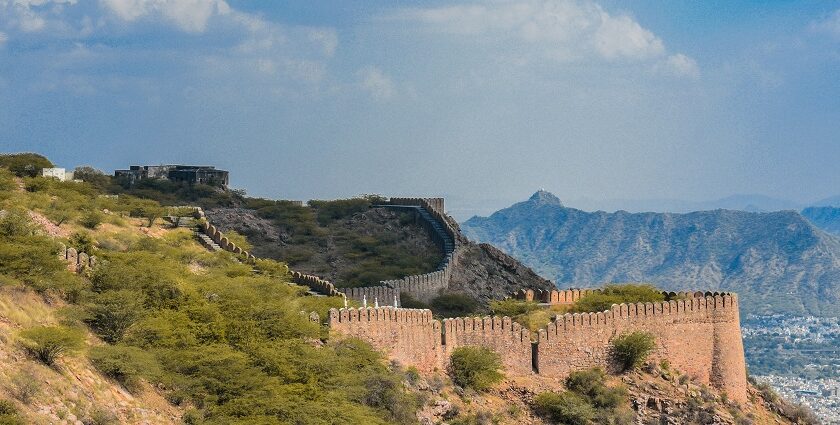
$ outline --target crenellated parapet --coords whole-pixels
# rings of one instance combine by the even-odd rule
[[[706,295],[702,293],[686,293],[684,298],[661,302],[613,305],[610,310],[594,313],[569,313],[559,316],[545,328],[538,331],[536,366],[540,374],[561,378],[576,370],[597,366],[613,369],[617,367],[612,360],[611,343],[616,336],[636,331],[648,332],[656,336],[656,348],[651,356],[654,361],[667,360],[675,369],[726,392],[734,399],[742,401],[746,398],[746,369],[740,328],[737,296],[733,294]]]
[[[487,348],[499,354],[506,370],[509,374],[521,376],[532,374],[532,335],[530,331],[506,316],[486,316],[484,317],[473,317],[445,319],[443,325],[444,352],[448,357],[457,347],[474,346]],[[445,364],[447,359],[443,359]]]
[[[247,262],[252,263],[256,260],[256,257],[249,252],[244,250],[231,241],[218,229],[207,221],[206,220],[199,223],[199,230],[205,234],[224,251],[230,252],[238,256]]]
[[[552,290],[548,291],[539,289],[520,289],[510,297],[519,300],[555,305],[568,305],[573,304],[585,296],[595,293],[600,293],[602,290],[598,288],[572,288],[564,290]],[[666,300],[722,295],[729,294],[725,292],[713,292],[691,291],[684,292],[660,291]]]
[[[67,263],[68,265],[68,269],[74,272],[79,272],[94,267],[97,263],[97,257],[78,250],[72,247],[67,247],[63,244],[60,244],[58,255],[59,259]]]
[[[636,331],[649,332],[655,336],[656,347],[649,359],[656,361],[666,360],[677,370],[727,393],[732,400],[746,401],[746,370],[739,320],[738,299],[735,294],[706,292],[669,293],[669,301],[613,305],[609,310],[592,313],[572,313],[561,315],[535,335],[507,317],[474,317],[445,319],[442,326],[432,318],[431,311],[391,308],[330,310],[330,329],[348,336],[361,338],[405,365],[428,371],[446,368],[452,351],[462,346],[478,346],[487,348],[499,354],[509,377],[536,375],[560,381],[566,378],[572,371],[594,367],[615,371],[618,367],[612,354],[612,342],[619,336]]]
[[[316,276],[303,274],[299,272],[291,272],[292,282],[298,285],[306,286],[317,293],[329,296],[344,296],[344,294],[340,291],[330,282]]]
[[[429,373],[439,368],[442,356],[441,323],[433,318],[430,310],[407,309],[387,307],[377,308],[354,308],[330,309],[328,323],[331,330],[349,336],[364,340],[385,353],[389,359],[397,361],[406,366],[415,366],[420,372]]]

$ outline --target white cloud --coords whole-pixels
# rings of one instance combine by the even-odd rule
[[[816,22],[812,23],[811,28],[814,31],[828,34],[832,36],[840,39],[840,8],[824,19]]]
[[[8,40],[8,36],[5,33],[1,32],[0,33],[0,46],[2,46]]]
[[[516,0],[508,1],[490,2],[425,9],[417,8],[404,10],[391,18],[420,22],[430,29],[452,34],[492,36],[508,38],[534,45],[542,45],[553,57],[574,58],[593,56],[608,60],[629,59],[644,59],[661,56],[666,52],[662,40],[627,15],[611,15],[599,5],[589,0]]]
[[[384,101],[392,98],[396,92],[395,84],[390,77],[377,67],[370,66],[357,71],[360,86],[370,94],[376,101]]]
[[[103,7],[124,21],[131,22],[145,17],[158,15],[171,22],[184,31],[194,33],[204,32],[210,19],[215,15],[227,15],[231,10],[228,4],[223,0],[100,0]]]
[[[700,70],[695,60],[685,55],[678,53],[679,54],[670,55],[663,63],[661,70],[668,74],[676,76],[684,76],[694,78],[698,78],[700,75]]]

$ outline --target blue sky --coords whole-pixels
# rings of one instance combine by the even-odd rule
[[[40,151],[64,167],[89,164],[108,171],[136,163],[210,163],[232,170],[232,183],[254,195],[295,199],[332,198],[366,193],[444,195],[459,218],[523,199],[539,187],[549,189],[572,205],[619,199],[714,199],[740,193],[756,193],[803,203],[840,194],[840,1],[698,2],[519,0],[474,2],[167,0],[0,0],[0,151]]]

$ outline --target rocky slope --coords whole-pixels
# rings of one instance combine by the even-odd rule
[[[468,242],[461,246],[460,260],[453,272],[449,288],[454,291],[468,294],[484,304],[491,300],[498,300],[510,295],[521,288],[528,288],[548,290],[553,289],[554,285],[514,258],[508,255],[491,245],[483,243],[479,244]]]
[[[559,286],[598,286],[606,282],[646,281],[669,290],[695,289],[700,288],[729,290],[741,293],[742,311],[749,313],[785,312],[824,315],[840,314],[840,239],[823,232],[794,211],[763,213],[721,210],[678,214],[664,213],[588,212],[566,207],[552,194],[540,191],[528,200],[499,211],[487,218],[475,217],[462,224],[462,231],[471,238],[492,244],[518,258],[544,276],[554,279]]]
[[[731,402],[726,396],[694,381],[674,370],[647,363],[643,369],[617,376],[608,377],[607,386],[627,388],[627,396],[621,407],[622,414],[614,415],[609,419],[596,416],[595,424],[701,424],[734,425],[757,424],[817,424],[816,419],[807,409],[787,403],[770,390],[748,386],[749,401],[743,404]],[[538,394],[548,391],[561,392],[567,390],[562,383],[535,377],[529,378],[507,379],[486,393],[477,393],[459,388],[443,379],[431,378],[408,383],[410,388],[421,393],[427,401],[418,416],[422,425],[441,424],[455,424],[548,425],[556,423],[540,416],[536,411],[534,401]],[[596,410],[601,416],[605,409]]]
[[[801,211],[801,213],[804,217],[811,221],[814,225],[831,234],[840,235],[840,208],[827,206],[825,207],[809,207]]]

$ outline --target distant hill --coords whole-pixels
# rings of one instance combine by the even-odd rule
[[[607,211],[625,210],[632,212],[688,212],[705,210],[724,209],[757,212],[763,212],[785,210],[799,210],[803,205],[788,200],[778,199],[758,194],[738,194],[719,199],[704,201],[694,201],[675,199],[609,199],[605,200],[581,199],[572,200],[569,204],[582,209],[590,211],[602,210]]]
[[[840,311],[840,240],[816,227],[795,211],[763,213],[723,210],[705,211],[682,214],[668,213],[588,212],[566,207],[551,193],[540,191],[528,200],[499,211],[488,217],[474,217],[462,225],[463,232],[470,238],[489,243],[518,258],[543,275],[556,281],[559,286],[598,286],[606,282],[647,281],[667,289],[718,289],[735,291],[741,295],[742,311],[750,313],[786,312],[836,316]]]
[[[827,206],[823,207],[808,207],[800,213],[809,220],[816,226],[827,232],[837,235],[840,235],[840,208],[834,207]]]

